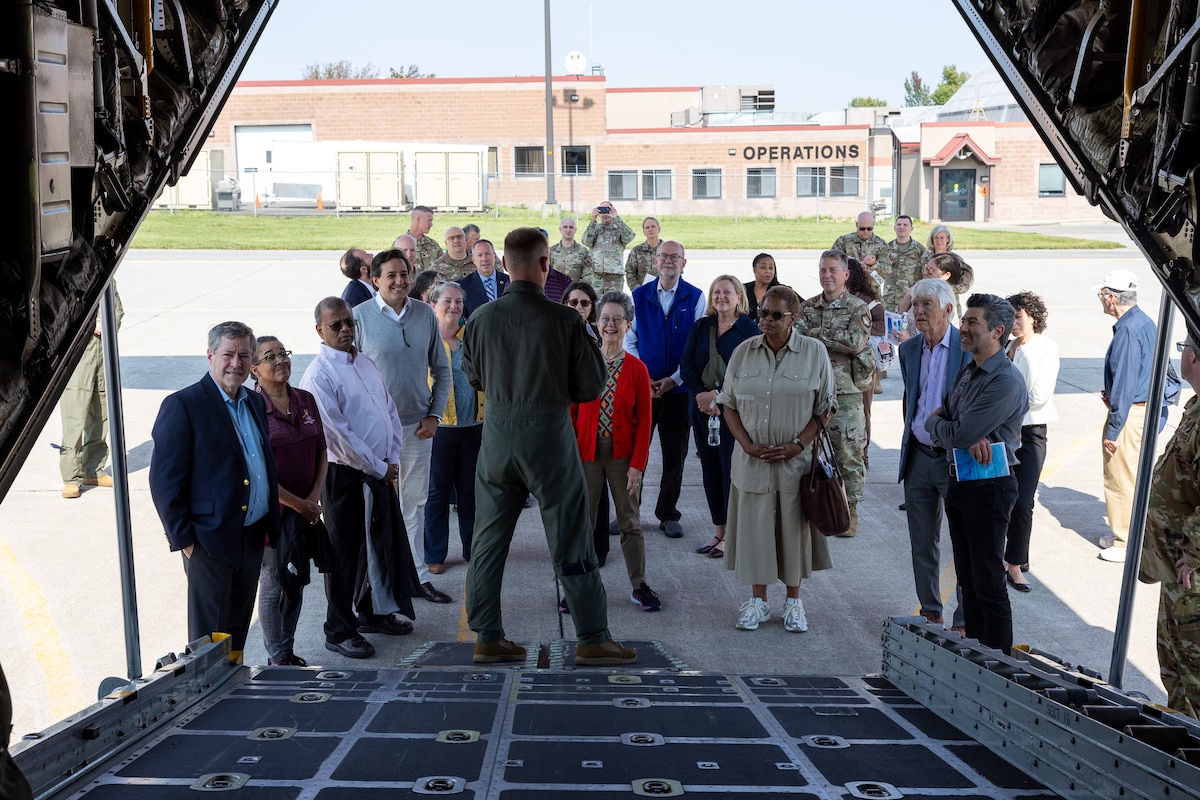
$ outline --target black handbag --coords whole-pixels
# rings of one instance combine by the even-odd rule
[[[825,536],[834,536],[847,532],[850,527],[850,514],[845,492],[844,481],[825,427],[818,418],[819,431],[812,444],[812,459],[809,473],[800,479],[801,505],[810,525]]]

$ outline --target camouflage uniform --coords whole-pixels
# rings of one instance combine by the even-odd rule
[[[431,269],[435,260],[442,255],[443,251],[441,246],[433,239],[426,235],[422,235],[420,238],[414,237],[417,241],[417,258],[416,271],[419,272]],[[412,235],[410,230],[407,235]]]
[[[895,311],[910,287],[924,277],[924,267],[928,259],[927,252],[923,245],[914,239],[910,239],[909,243],[901,245],[895,239],[888,243],[885,255],[880,258],[875,269],[886,283],[881,293],[886,310]]]
[[[594,220],[589,224],[582,237],[582,243],[591,250],[591,257],[594,267],[591,273],[585,273],[581,279],[590,282],[599,294],[609,291],[622,289],[622,279],[624,272],[622,257],[625,248],[636,236],[635,232],[618,216],[611,225],[605,226]]]
[[[655,249],[644,242],[632,247],[626,260],[625,269],[626,282],[631,292],[644,283],[647,275],[657,276],[658,272],[654,262]]]
[[[828,431],[844,477],[847,500],[851,503],[861,502],[865,480],[864,451],[866,443],[865,416],[862,393],[865,387],[856,385],[851,375],[851,360],[868,348],[871,319],[866,303],[848,291],[844,293],[832,301],[825,301],[823,294],[804,300],[794,329],[799,333],[820,340],[826,347],[834,373],[837,395],[837,411],[828,424]]]
[[[550,248],[549,253],[551,266],[568,276],[572,281],[581,280],[585,274],[591,276],[595,273],[595,266],[588,249],[577,242],[570,248],[565,248],[561,241]],[[588,282],[592,282],[590,276]]]
[[[437,271],[448,281],[455,281],[476,270],[470,254],[460,260],[454,259],[446,252],[438,256],[429,268]]]
[[[1200,573],[1193,575],[1193,589],[1184,589],[1177,581],[1176,562],[1182,557],[1189,566],[1200,566],[1200,401],[1194,396],[1186,405],[1179,426],[1156,466],[1151,486],[1139,578],[1146,583],[1162,582],[1157,627],[1157,644],[1161,677],[1168,694],[1168,706],[1195,718],[1200,711]]]

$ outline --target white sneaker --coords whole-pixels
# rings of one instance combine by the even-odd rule
[[[804,609],[800,598],[787,598],[785,602],[785,609],[783,617],[783,623],[785,631],[792,632],[806,632],[808,629],[808,624]]]
[[[757,598],[752,598],[740,607],[740,615],[735,625],[736,629],[752,631],[757,629],[761,623],[767,621],[770,617],[770,610],[768,605],[764,600]]]
[[[1118,545],[1118,543],[1115,536],[1110,535],[1100,537],[1098,545],[1102,550],[1107,549]],[[1119,546],[1123,546],[1122,542]]]
[[[1110,546],[1099,551],[1098,558],[1107,562],[1118,563],[1123,563],[1126,558],[1126,548],[1123,546]]]

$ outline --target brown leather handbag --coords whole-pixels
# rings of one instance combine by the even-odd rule
[[[801,505],[810,525],[825,536],[834,536],[848,531],[850,526],[850,514],[845,492],[844,481],[825,427],[818,418],[819,431],[812,444],[812,459],[809,473],[800,479]]]

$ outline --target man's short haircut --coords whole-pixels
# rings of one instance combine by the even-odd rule
[[[469,236],[471,233],[480,234],[481,232],[479,226],[473,223],[469,223],[461,227],[465,234]]]
[[[914,223],[912,217],[908,215],[900,215],[896,217],[895,222],[902,220],[907,220],[910,224]]]
[[[379,252],[375,255],[370,266],[370,276],[373,278],[380,278],[383,264],[392,260],[401,260],[405,265],[406,271],[411,275],[412,269],[412,265],[400,250],[396,249],[390,249]]]
[[[1013,307],[1014,311],[1023,310],[1031,319],[1034,333],[1042,333],[1046,328],[1048,312],[1044,302],[1040,296],[1032,292],[1023,291],[1006,298]]]
[[[764,296],[763,303],[759,305],[760,311],[765,304],[767,299],[774,298],[781,299],[787,306],[789,312],[793,315],[793,319],[800,313],[801,301],[797,293],[789,287],[784,285],[778,285],[769,289]]]
[[[831,259],[839,261],[843,270],[849,270],[848,257],[846,253],[839,249],[829,249],[822,252],[818,262],[818,266],[826,260]]]
[[[325,312],[333,312],[343,308],[347,311],[351,311],[348,303],[340,297],[331,296],[323,299],[316,305],[314,312],[314,321],[319,324]]]
[[[216,352],[224,339],[240,340],[247,338],[254,340],[255,336],[251,328],[245,324],[237,321],[228,321],[217,324],[208,332],[208,351]]]
[[[919,298],[932,298],[937,302],[938,306],[944,309],[947,305],[954,307],[956,303],[955,293],[949,283],[938,278],[925,278],[915,283],[911,289],[911,297],[914,301]]]
[[[535,270],[539,256],[548,256],[548,240],[539,229],[530,227],[515,228],[507,234],[504,241],[504,249],[506,264],[510,272],[517,270]]]
[[[343,274],[348,278],[352,280],[361,279],[361,268],[370,266],[369,262],[362,258],[358,253],[363,252],[361,248],[350,248],[343,255],[340,260],[340,268]]]
[[[992,294],[976,293],[969,297],[966,304],[967,308],[982,308],[989,331],[999,327],[1004,329],[999,341],[1000,345],[1004,346],[1011,335],[1014,319],[1014,313],[1012,305],[1005,299],[997,295]]]
[[[433,209],[427,206],[422,205],[418,205],[413,208],[411,214],[413,219],[419,213],[426,213],[433,214]]]
[[[1124,307],[1135,305],[1137,302],[1137,290],[1127,290],[1119,291],[1111,288],[1105,287],[1116,299],[1118,305]]]
[[[743,284],[735,275],[719,275],[713,280],[707,293],[705,315],[712,316],[717,314],[712,298],[717,282],[728,281],[733,285],[737,300],[734,313],[738,316],[748,315],[749,311],[748,298]]]
[[[597,316],[603,306],[610,303],[617,304],[621,307],[623,316],[627,321],[632,322],[635,315],[635,310],[631,297],[622,291],[617,290],[604,293],[595,304],[595,308]]]
[[[481,244],[486,244],[494,250],[495,250],[494,244],[488,239],[480,238],[475,241],[472,246],[472,255],[474,251],[474,248]]]

